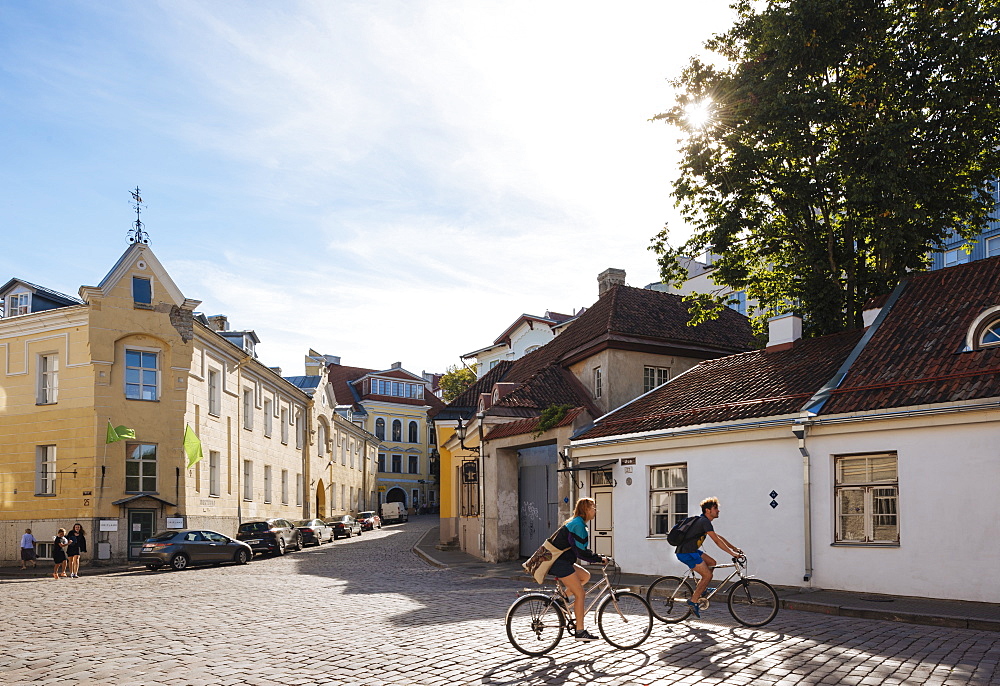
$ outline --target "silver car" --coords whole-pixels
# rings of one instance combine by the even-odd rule
[[[305,520],[298,520],[294,523],[296,527],[301,534],[303,544],[314,544],[318,546],[325,542],[334,541],[332,528],[327,523],[320,519],[307,519]]]

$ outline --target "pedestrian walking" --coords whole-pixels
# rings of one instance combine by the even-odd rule
[[[31,567],[37,567],[36,557],[37,557],[35,548],[36,540],[32,534],[30,528],[26,528],[24,533],[21,538],[20,546],[21,560],[21,569],[26,569],[26,563],[30,563]]]
[[[66,537],[66,529],[60,528],[53,540],[53,578],[58,579],[62,577],[66,577],[66,564],[67,560],[66,549],[70,543]]]
[[[87,552],[87,543],[85,534],[81,523],[76,523],[66,537],[69,543],[66,552],[69,578],[78,578],[79,574],[80,558],[82,552]]]

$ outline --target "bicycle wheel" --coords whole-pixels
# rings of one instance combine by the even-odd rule
[[[779,610],[778,597],[774,589],[766,582],[755,579],[747,579],[734,585],[730,590],[728,597],[728,605],[730,613],[739,622],[747,626],[756,627],[762,626],[773,620]]]
[[[511,643],[518,651],[531,656],[539,656],[551,650],[559,641],[563,633],[565,620],[563,614],[556,606],[553,598],[540,593],[535,593],[523,596],[514,602],[508,610],[506,618],[506,632]]]
[[[654,617],[665,623],[677,623],[687,618],[692,611],[687,602],[693,594],[693,588],[688,581],[675,576],[665,576],[657,579],[650,586],[645,596]]]
[[[617,592],[613,594],[609,593],[600,604],[597,614],[597,621],[600,632],[606,641],[617,648],[628,649],[637,647],[647,639],[652,629],[652,613],[647,603],[640,595],[630,592]]]

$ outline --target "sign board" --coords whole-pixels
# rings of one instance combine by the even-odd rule
[[[106,532],[118,532],[118,520],[99,520],[99,531]]]
[[[478,460],[465,460],[462,464],[462,475],[463,483],[468,484],[474,484],[479,482],[479,467]]]
[[[636,459],[637,458],[634,457],[630,458],[622,458],[621,463],[623,465],[635,465],[636,463]]]
[[[184,529],[184,517],[166,517],[166,527],[169,529]]]
[[[384,485],[379,485],[378,488],[378,492],[385,492],[386,490],[386,486]]]

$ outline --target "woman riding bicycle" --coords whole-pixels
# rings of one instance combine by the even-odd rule
[[[549,573],[558,579],[574,597],[575,639],[581,641],[592,641],[598,639],[584,629],[585,609],[585,585],[590,579],[590,573],[576,562],[578,559],[583,561],[605,563],[607,559],[590,550],[588,546],[589,530],[586,523],[596,516],[597,508],[594,499],[584,497],[577,501],[574,508],[574,516],[563,524],[551,538],[552,543],[559,549],[566,549],[552,564]]]

